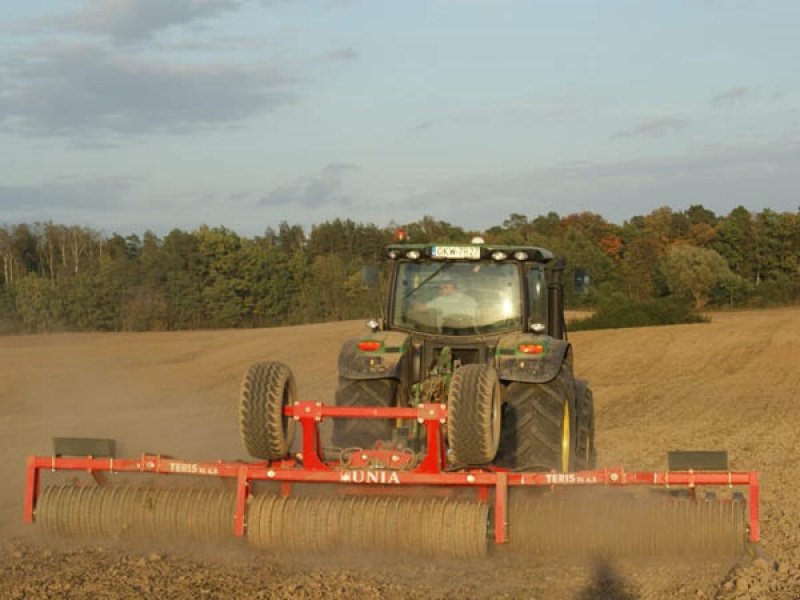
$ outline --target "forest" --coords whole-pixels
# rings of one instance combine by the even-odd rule
[[[682,212],[664,206],[644,216],[634,216],[618,226],[591,212],[561,216],[554,212],[532,218],[518,213],[483,231],[470,231],[427,215],[417,222],[381,227],[341,218],[311,226],[310,232],[286,222],[266,227],[263,235],[249,238],[223,227],[202,226],[192,231],[175,229],[162,238],[150,231],[137,235],[105,234],[84,226],[51,223],[0,225],[2,273],[0,280],[0,333],[75,331],[134,331],[273,326],[361,318],[378,314],[380,290],[364,289],[362,274],[364,265],[378,265],[387,274],[383,247],[392,241],[398,226],[406,230],[411,242],[466,242],[479,233],[490,243],[544,246],[567,259],[567,308],[595,307],[605,301],[651,301],[667,298],[697,310],[783,305],[800,302],[800,213],[764,210],[755,214],[740,206],[723,217],[697,204]],[[572,284],[576,274],[588,276],[588,286],[577,290]]]

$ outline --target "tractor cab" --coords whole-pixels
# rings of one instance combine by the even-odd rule
[[[388,258],[393,262],[390,292],[388,296],[387,329],[419,334],[458,336],[493,336],[516,331],[547,332],[548,314],[548,298],[545,265],[554,258],[549,251],[535,247],[488,245],[478,238],[469,245],[413,244],[395,244],[387,247]]]

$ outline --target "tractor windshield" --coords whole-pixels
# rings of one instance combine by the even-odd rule
[[[396,327],[420,332],[450,335],[467,335],[486,334],[520,328],[521,321],[521,301],[519,267],[514,263],[437,261],[433,262],[402,262],[398,264],[395,285],[392,323]]]

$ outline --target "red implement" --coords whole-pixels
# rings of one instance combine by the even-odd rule
[[[442,425],[447,422],[447,406],[440,404],[424,404],[414,408],[349,408],[331,407],[315,402],[298,402],[284,409],[284,414],[300,422],[302,429],[302,450],[291,458],[260,462],[190,462],[158,455],[145,454],[136,459],[77,457],[32,457],[28,458],[24,520],[33,523],[39,495],[42,471],[82,471],[90,473],[100,486],[105,485],[105,474],[133,472],[166,475],[175,474],[229,479],[235,482],[236,490],[232,532],[238,537],[245,534],[247,504],[253,481],[280,482],[282,496],[292,495],[291,484],[335,484],[346,487],[351,494],[398,496],[402,486],[431,486],[437,488],[475,489],[477,502],[492,505],[495,544],[508,542],[509,488],[608,486],[644,486],[666,488],[685,488],[694,494],[698,487],[746,488],[748,508],[748,540],[753,543],[759,542],[759,486],[757,472],[705,471],[628,472],[620,468],[564,473],[550,472],[513,472],[494,467],[448,470]],[[419,460],[403,450],[378,448],[360,451],[341,460],[323,459],[319,429],[320,421],[329,418],[414,419],[426,427],[427,450]]]

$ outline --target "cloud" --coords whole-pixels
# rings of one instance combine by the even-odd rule
[[[738,86],[724,91],[714,96],[711,100],[711,104],[713,108],[726,108],[754,98],[756,94],[754,90],[751,88],[743,86]]]
[[[437,217],[469,227],[481,228],[498,222],[498,206],[502,216],[514,213],[536,215],[554,211],[560,214],[590,210],[618,223],[634,214],[645,214],[662,205],[669,205],[676,209],[699,203],[723,215],[740,203],[752,210],[769,208],[794,212],[797,206],[796,190],[800,185],[800,141],[791,142],[768,145],[721,149],[711,152],[604,163],[593,162],[573,163],[506,174],[481,173],[438,182],[420,190],[409,190],[399,204],[410,214],[430,214],[431,207],[437,207]]]
[[[7,214],[30,215],[35,217],[22,220],[35,220],[44,218],[53,213],[61,214],[76,211],[108,212],[116,210],[122,203],[126,195],[136,185],[137,180],[131,177],[116,176],[93,179],[85,179],[63,178],[32,185],[22,185],[16,186],[0,185],[0,209]]]
[[[344,174],[358,169],[356,165],[345,163],[333,163],[328,165],[319,173],[311,177],[300,180],[289,185],[276,188],[259,201],[259,205],[264,206],[299,205],[299,206],[315,208],[333,204],[343,207],[351,205],[352,199],[348,196],[342,194]]]
[[[436,120],[429,120],[427,121],[421,122],[416,125],[411,130],[417,132],[426,130],[431,128],[436,125]]]
[[[229,52],[233,51],[262,52],[269,50],[274,50],[274,44],[263,36],[222,36],[209,39],[199,39],[191,38],[168,42],[158,43],[150,46],[162,51],[195,52]]]
[[[50,46],[4,62],[0,67],[0,128],[10,131],[40,135],[74,136],[80,134],[171,132],[183,132],[215,125],[231,124],[295,101],[295,95],[285,89],[294,80],[278,65],[266,62],[250,64],[223,63],[189,64],[133,57],[98,44]]]
[[[347,47],[345,48],[335,49],[322,54],[317,59],[321,61],[353,61],[359,59],[359,53],[351,47]]]
[[[75,11],[50,20],[51,25],[61,29],[95,35],[105,36],[119,43],[131,43],[149,38],[159,31],[175,26],[183,25],[215,17],[224,12],[235,10],[241,6],[241,0],[87,0],[82,7]]]
[[[690,124],[688,120],[672,117],[662,117],[645,121],[632,128],[618,131],[610,137],[615,138],[640,137],[642,136],[653,137],[661,137],[669,133],[674,133],[686,128]]]

